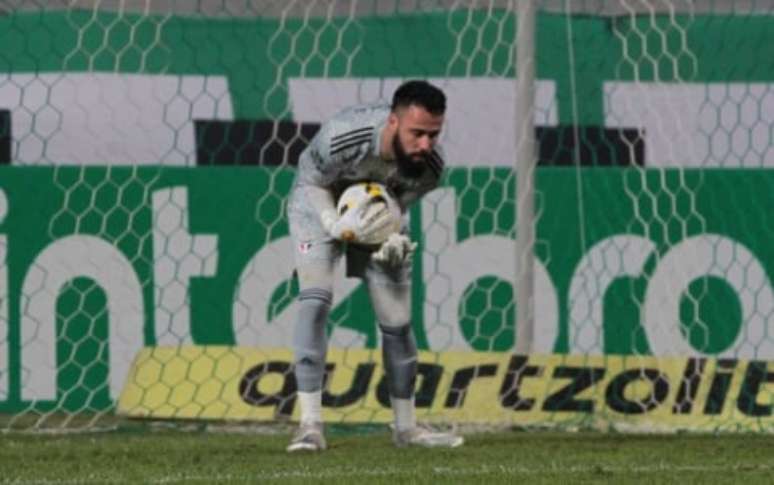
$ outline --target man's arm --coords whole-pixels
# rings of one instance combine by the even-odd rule
[[[334,195],[332,190],[332,186],[339,176],[341,168],[338,160],[330,155],[329,151],[331,134],[335,130],[330,121],[324,124],[301,155],[299,161],[297,177],[297,190],[303,192],[306,200],[318,215],[323,228],[330,233],[333,225],[337,218]]]
[[[361,127],[342,122],[334,118],[324,125],[301,156],[296,190],[300,191],[307,204],[317,213],[321,225],[327,233],[335,239],[364,244],[374,244],[374,239],[379,239],[384,227],[393,217],[386,205],[382,204],[378,210],[373,210],[376,206],[364,204],[350,210],[340,217],[336,208],[338,191],[334,187],[340,188],[342,176],[352,163],[351,152],[371,139],[374,128],[370,126]]]
[[[323,187],[312,185],[305,185],[299,189],[305,191],[307,200],[319,216],[322,227],[330,234],[338,218],[333,195],[330,189]]]

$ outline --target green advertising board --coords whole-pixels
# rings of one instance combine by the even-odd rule
[[[514,76],[511,43],[515,32],[512,12],[489,9],[350,18],[270,19],[220,18],[150,15],[72,9],[68,11],[13,13],[0,18],[0,28],[6,48],[0,55],[0,72],[89,72],[227,76],[236,118],[284,118],[290,116],[287,79],[301,77],[342,78]],[[567,16],[542,12],[537,17],[537,78],[556,80],[559,121],[566,124],[580,118],[584,124],[601,124],[605,119],[603,83],[608,80],[648,82],[769,82],[774,80],[773,63],[761,62],[758,53],[774,41],[769,16],[693,15],[618,17]],[[568,43],[566,32],[568,21],[573,31],[573,49]]]
[[[288,347],[291,341],[295,288],[284,203],[294,175],[293,170],[262,168],[159,169],[155,168],[6,168],[0,169],[0,188],[5,203],[0,235],[6,246],[2,300],[6,302],[8,339],[2,342],[9,365],[2,375],[8,392],[0,410],[16,410],[32,398],[76,410],[89,395],[91,408],[111,405],[110,392],[120,392],[120,378],[109,376],[126,371],[135,353],[145,346],[183,344]],[[667,336],[680,334],[686,345],[674,347],[703,355],[770,358],[769,327],[774,253],[764,233],[751,228],[765,227],[770,216],[759,204],[771,199],[772,172],[760,170],[687,171],[591,170],[544,169],[538,172],[539,211],[537,292],[555,295],[537,313],[537,328],[552,341],[542,352],[641,355],[661,355],[673,344]],[[506,169],[449,169],[442,186],[411,210],[412,237],[421,242],[414,267],[413,320],[420,349],[507,351],[514,345],[514,307],[510,270],[502,264],[513,257],[513,174]],[[378,346],[376,327],[365,290],[352,280],[333,308],[331,333],[346,332],[368,349]],[[681,282],[678,252],[703,256],[705,273]],[[666,292],[677,297],[677,314],[662,313],[664,320],[644,322],[647,309],[668,304],[658,298]],[[436,278],[454,278],[464,286],[440,302],[433,295]],[[458,340],[435,340],[430,334],[442,327],[456,334]],[[653,284],[662,274],[671,275],[661,293]],[[454,220],[445,222],[444,204],[454,204]],[[586,331],[602,331],[589,349]],[[588,309],[601,304],[601,322]],[[437,234],[453,221],[454,233]],[[751,197],[729,197],[741,188]],[[427,264],[455,257],[459,263]],[[30,367],[34,362],[51,362],[51,366]],[[499,268],[491,274],[485,269],[493,263]],[[461,260],[455,255],[474,254]]]

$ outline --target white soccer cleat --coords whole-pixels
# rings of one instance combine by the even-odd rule
[[[401,430],[395,429],[393,432],[393,443],[398,447],[416,446],[425,447],[432,447],[455,448],[461,446],[464,442],[464,437],[451,433],[441,432],[437,432],[420,427],[415,427],[409,429]]]
[[[306,451],[320,451],[325,450],[327,446],[323,433],[323,423],[302,423],[291,440],[290,444],[286,448],[287,452]]]

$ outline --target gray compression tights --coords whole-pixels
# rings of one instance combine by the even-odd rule
[[[300,310],[294,334],[295,361],[295,373],[299,392],[313,392],[321,389],[325,364],[327,341],[325,327],[331,303],[331,293],[324,290],[311,289],[303,291],[299,297]],[[392,397],[407,399],[413,395],[414,385],[417,369],[417,350],[410,323],[399,326],[381,325],[383,362],[387,378],[389,392]]]
[[[407,400],[413,396],[417,369],[417,349],[410,323],[410,276],[406,273],[385,274],[379,267],[370,266],[366,271],[366,280],[370,298],[379,323],[382,336],[383,363],[390,396]],[[314,276],[314,283],[308,286],[303,283],[312,283],[312,278],[301,280],[302,289],[299,295],[299,311],[294,334],[295,368],[298,390],[304,392],[320,391],[322,387],[327,343],[325,328],[332,301],[332,288],[324,283],[331,280],[319,276],[333,276],[315,271],[303,271],[301,276]]]
[[[413,397],[417,368],[417,348],[410,323],[411,315],[411,291],[409,266],[388,271],[384,270],[377,265],[372,265],[366,273],[369,295],[379,322],[382,336],[382,345],[383,363],[387,379],[389,394],[395,398],[407,399]]]
[[[299,391],[306,392],[312,392],[321,390],[327,344],[327,339],[325,327],[332,300],[332,295],[330,291],[317,288],[311,288],[306,290],[302,290],[299,295],[299,312],[294,333],[295,365],[295,374]]]
[[[387,378],[389,393],[392,397],[404,399],[412,398],[414,392],[414,388],[417,371],[417,350],[410,324],[399,327],[387,327],[381,324],[383,362]]]

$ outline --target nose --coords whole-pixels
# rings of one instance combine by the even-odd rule
[[[430,137],[425,135],[419,138],[418,143],[419,149],[424,152],[429,152],[432,147],[432,142],[430,138]]]

